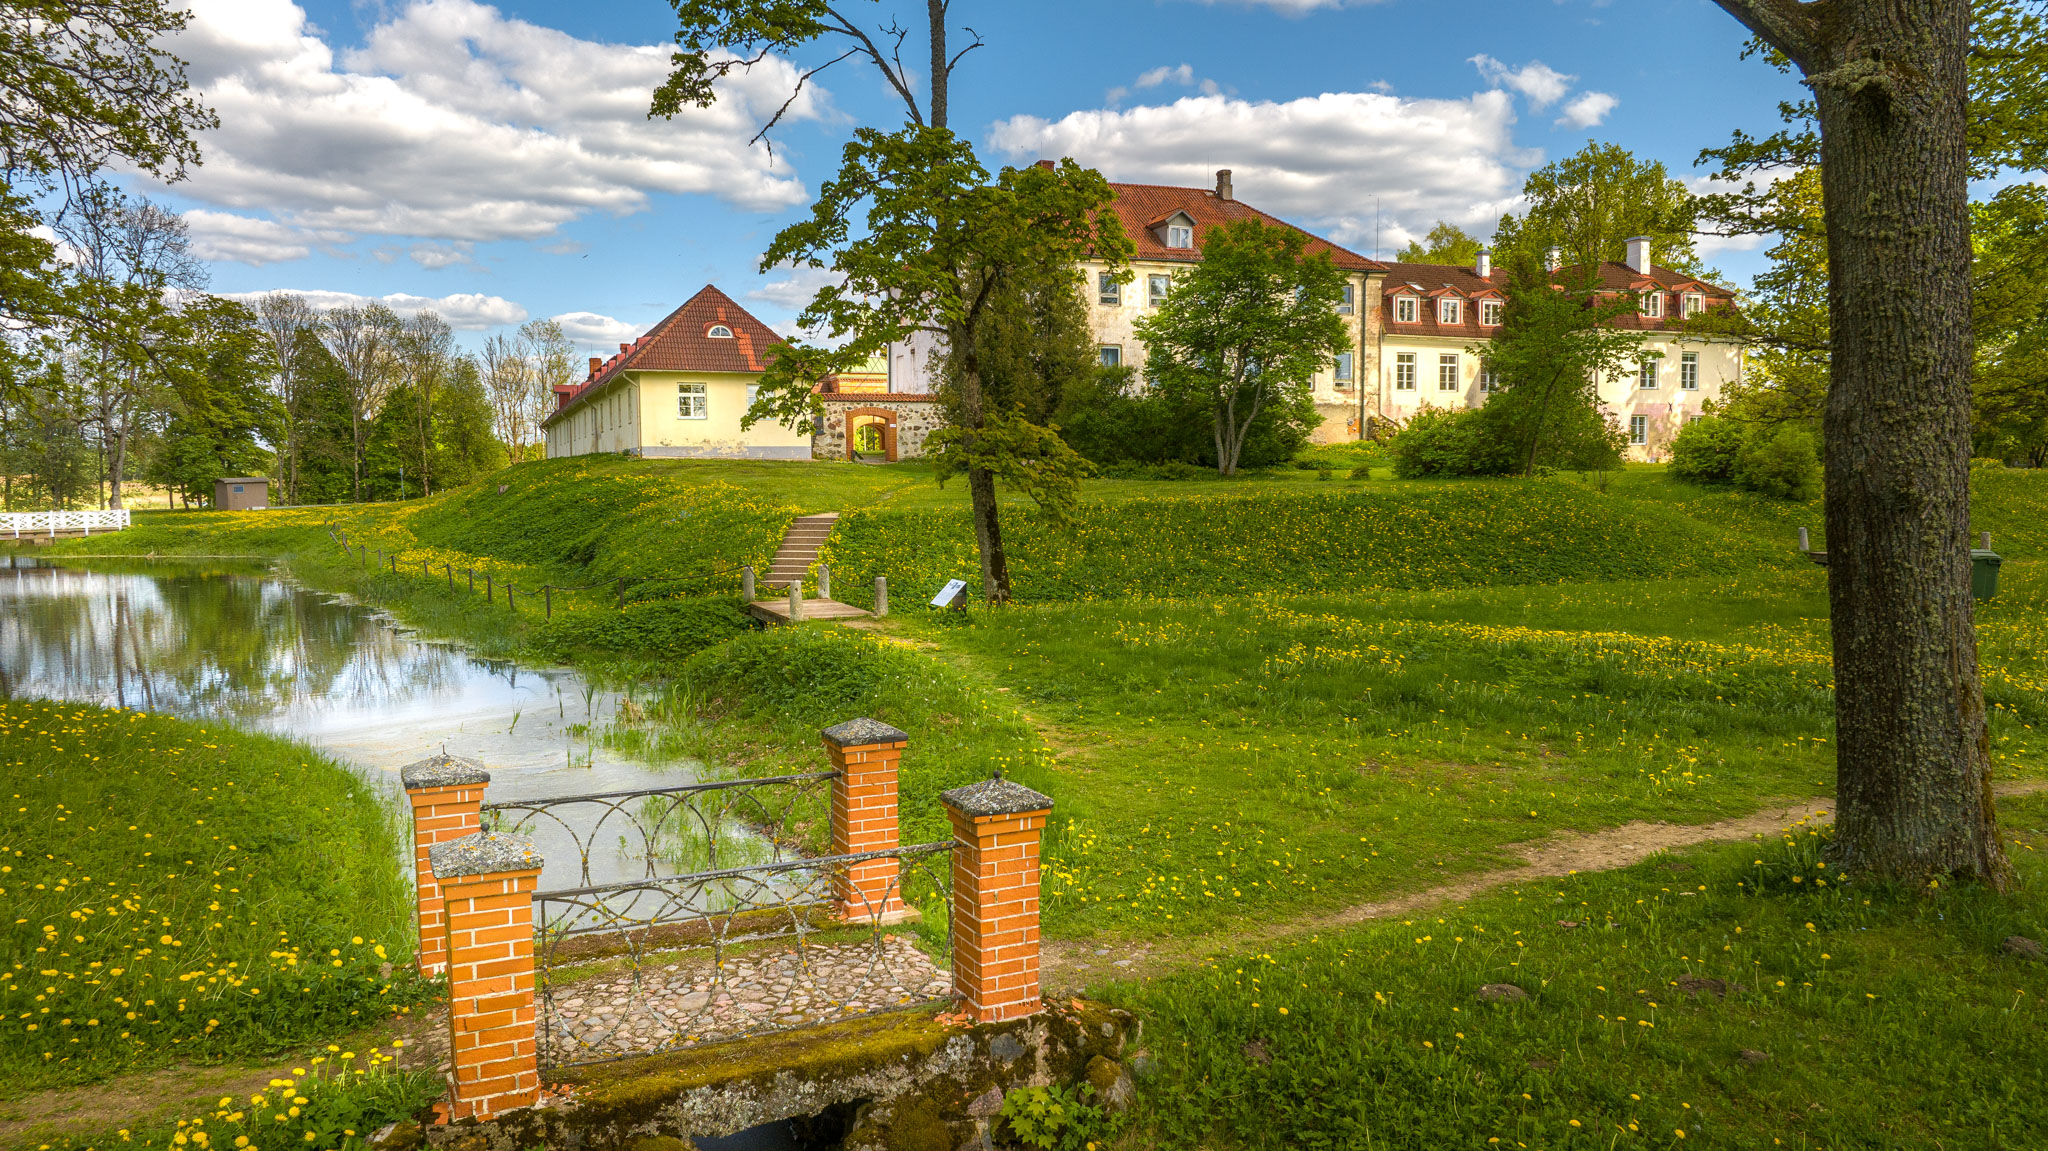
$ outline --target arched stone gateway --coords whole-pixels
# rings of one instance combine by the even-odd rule
[[[922,457],[925,437],[944,422],[940,403],[929,393],[819,393],[818,398],[824,410],[814,426],[811,455],[817,460],[853,460],[861,457],[892,462]]]
[[[846,459],[879,455],[889,462],[898,460],[897,441],[897,414],[892,409],[868,406],[848,409],[844,415]]]

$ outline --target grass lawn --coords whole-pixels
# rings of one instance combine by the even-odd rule
[[[411,983],[382,974],[387,960],[403,973],[410,951],[410,893],[398,866],[400,839],[384,805],[346,769],[283,740],[130,711],[23,701],[0,702],[0,764],[5,764],[11,800],[0,813],[0,900],[10,913],[0,925],[0,1098],[178,1061],[205,1062],[264,1053],[352,1030],[385,1015],[415,992]]]
[[[1153,1069],[1135,1126],[1119,1147],[1341,1148],[1874,1148],[2018,1149],[2048,1146],[2048,1105],[2038,1087],[2048,1075],[2048,964],[2003,952],[2008,935],[2048,938],[2048,799],[2006,803],[2003,816],[2024,885],[2009,899],[1977,889],[1907,893],[1835,878],[1820,861],[1821,833],[1797,825],[1777,840],[1684,851],[1622,871],[1581,875],[1257,952],[1222,951],[1193,970],[1113,994],[1144,1013]],[[1480,987],[1510,983],[1527,994],[1521,1001],[1481,1001]]]

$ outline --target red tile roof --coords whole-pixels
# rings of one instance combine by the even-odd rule
[[[1461,308],[1461,324],[1439,325],[1434,297],[1454,294],[1469,300],[1489,291],[1499,295],[1506,288],[1507,272],[1496,265],[1489,280],[1481,280],[1470,267],[1439,265],[1390,263],[1384,283],[1384,329],[1387,334],[1466,338],[1491,337],[1499,328],[1483,328],[1478,324],[1477,307],[1469,302]],[[1604,292],[1663,290],[1668,293],[1696,293],[1705,296],[1708,308],[1733,305],[1735,297],[1732,291],[1672,270],[1653,266],[1649,273],[1640,273],[1624,262],[1608,261],[1599,266],[1597,288]],[[1630,313],[1615,318],[1615,325],[1625,330],[1651,331],[1676,329],[1683,301],[1667,295],[1661,319]],[[1417,323],[1396,323],[1393,300],[1402,294],[1421,296]],[[1574,276],[1576,267],[1560,270],[1560,280]]]
[[[758,373],[765,370],[765,353],[782,338],[717,288],[709,284],[653,328],[600,365],[585,381],[571,389],[558,389],[558,409],[549,422],[625,371],[674,371],[728,373]],[[721,324],[732,332],[731,338],[709,336],[710,329]]]
[[[1271,225],[1291,228],[1309,237],[1308,253],[1327,253],[1337,267],[1357,271],[1378,271],[1385,265],[1327,241],[1235,199],[1220,199],[1212,189],[1120,183],[1110,184],[1117,197],[1112,206],[1135,247],[1136,260],[1198,262],[1201,248],[1209,231],[1241,220],[1256,219]],[[1195,223],[1195,249],[1168,248],[1154,229],[1178,212],[1183,212]]]

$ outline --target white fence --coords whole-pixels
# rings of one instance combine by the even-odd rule
[[[118,530],[130,526],[130,512],[126,509],[59,511],[0,513],[0,538],[20,538],[27,536],[81,533],[89,537],[93,532]]]

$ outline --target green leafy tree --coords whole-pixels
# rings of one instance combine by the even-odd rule
[[[1641,335],[1615,328],[1613,320],[1636,311],[1640,302],[1628,292],[1603,297],[1589,273],[1560,284],[1529,252],[1513,254],[1500,332],[1487,347],[1469,349],[1475,356],[1483,356],[1499,380],[1499,389],[1481,409],[1483,435],[1509,453],[1525,477],[1534,475],[1539,464],[1595,471],[1618,465],[1619,435],[1600,411],[1597,382],[1621,372],[1645,355]]]
[[[1823,220],[1829,248],[1829,391],[1824,421],[1829,594],[1834,650],[1838,814],[1832,856],[1851,873],[1918,884],[1966,876],[2002,889],[2013,883],[1991,800],[1991,757],[1969,585],[1969,473],[1972,357],[1969,180],[1991,158],[1972,154],[1972,6],[1968,0],[1717,0],[1718,4],[1798,70],[1813,93],[1809,156],[1822,171]]]
[[[957,433],[938,438],[941,474],[966,473],[986,596],[992,601],[1006,600],[1011,590],[994,488],[998,475],[1029,478],[1027,489],[1058,514],[1072,488],[1051,473],[1083,464],[1059,439],[1018,428],[1019,415],[990,409],[979,358],[985,334],[1006,282],[1054,267],[1072,267],[1089,254],[1120,267],[1131,247],[1109,206],[1114,195],[1101,174],[1069,162],[1005,169],[992,179],[965,142],[942,128],[911,128],[894,134],[861,128],[846,147],[840,176],[824,185],[810,215],[779,233],[762,258],[763,269],[786,265],[830,269],[841,281],[821,289],[797,320],[802,330],[822,332],[832,347],[797,342],[778,346],[746,420],[807,421],[819,410],[813,388],[825,375],[860,364],[893,343],[922,331],[937,336],[948,350]],[[1014,449],[1034,453],[1011,459]]]
[[[239,302],[205,295],[185,302],[179,310],[184,337],[171,383],[174,398],[167,423],[144,472],[150,482],[179,494],[188,503],[210,499],[214,481],[224,476],[265,474],[276,458],[266,445],[282,438],[283,404],[266,385],[272,369],[271,352],[254,311]]]
[[[1207,412],[1219,475],[1236,475],[1247,437],[1268,405],[1285,406],[1309,394],[1313,374],[1332,363],[1346,345],[1346,332],[1335,310],[1342,297],[1344,274],[1325,253],[1307,254],[1305,233],[1249,218],[1207,233],[1200,263],[1176,277],[1166,303],[1138,322],[1137,335],[1146,342],[1148,384],[1178,408]]]
[[[1977,338],[1973,393],[1975,437],[1974,455],[2022,460],[2035,467],[2048,465],[2048,189],[2026,182],[2004,188],[1990,200],[1973,206],[1973,240],[1975,251],[1973,326]]]
[[[1036,424],[1048,424],[1063,404],[1068,393],[1086,386],[1101,368],[1081,291],[1078,267],[1070,264],[1019,268],[996,287],[989,300],[974,358],[986,406],[992,410],[1017,414]],[[958,407],[964,359],[948,347],[935,352],[941,393],[951,409]],[[958,423],[958,410],[948,413]]]
[[[1560,249],[1565,263],[1585,267],[1626,258],[1626,241],[1637,236],[1651,237],[1659,264],[1693,275],[1706,276],[1695,251],[1698,204],[1684,183],[1672,177],[1661,162],[1641,160],[1620,145],[1590,142],[1579,152],[1530,173],[1522,191],[1528,206],[1522,216],[1504,216],[1496,232],[1495,247],[1504,260],[1517,253],[1540,260],[1549,248]]]
[[[1421,241],[1413,240],[1395,256],[1395,261],[1404,263],[1472,266],[1484,244],[1455,225],[1439,220]]]

